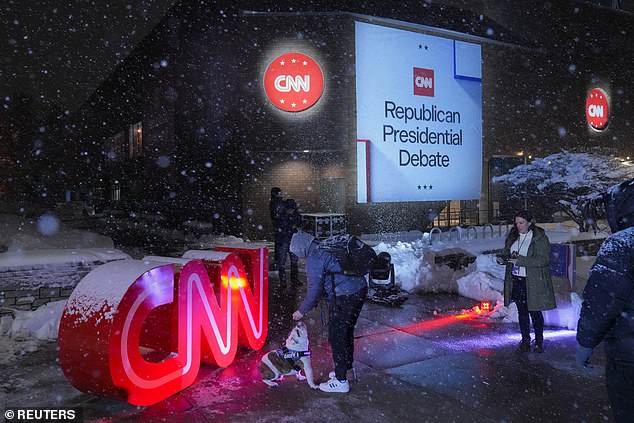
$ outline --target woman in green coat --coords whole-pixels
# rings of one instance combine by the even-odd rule
[[[550,242],[544,230],[534,224],[532,214],[527,211],[519,211],[514,218],[514,225],[507,236],[503,253],[497,259],[498,263],[506,265],[506,269],[504,285],[504,298],[505,306],[509,306],[510,302],[515,302],[518,310],[519,325],[522,339],[517,349],[518,354],[528,352],[531,344],[529,318],[532,320],[535,337],[534,352],[543,353],[543,333],[544,319],[541,311],[556,308],[554,292],[549,266]]]

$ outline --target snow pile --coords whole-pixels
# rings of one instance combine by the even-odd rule
[[[4,335],[14,337],[28,337],[43,340],[48,340],[57,339],[58,330],[61,317],[66,301],[56,301],[44,305],[33,311],[25,311],[15,310],[15,319],[7,315],[3,316],[0,325],[1,330],[0,335]],[[11,326],[7,327],[10,320]]]
[[[98,264],[116,260],[129,259],[130,256],[114,248],[113,242],[110,238],[86,231],[73,229],[65,226],[52,213],[46,213],[35,220],[7,214],[0,214],[0,289],[30,289],[35,290],[42,286],[51,287],[72,287],[93,267]]]
[[[486,274],[482,272],[473,272],[457,280],[458,286],[458,293],[462,296],[479,301],[494,301],[503,300],[503,295],[499,286],[498,280],[490,277]]]
[[[484,296],[489,296],[488,300],[496,299],[495,294],[476,293],[475,291],[491,291],[486,287],[492,287],[501,293],[500,282],[494,279],[503,279],[503,266],[496,265],[494,256],[490,254],[479,256],[476,261],[477,271],[473,264],[464,269],[456,271],[444,265],[435,264],[435,259],[439,252],[450,252],[468,255],[481,250],[483,244],[485,248],[502,249],[503,238],[497,238],[482,240],[480,249],[475,247],[477,240],[465,241],[461,243],[439,242],[430,245],[427,239],[423,238],[409,242],[403,242],[399,241],[394,244],[381,242],[374,248],[376,252],[387,252],[391,255],[395,270],[396,283],[403,289],[409,292],[420,293],[437,293],[441,292],[458,293],[467,297],[478,300]],[[475,276],[470,274],[476,270]],[[469,244],[463,250],[464,244]],[[480,288],[474,286],[479,284]]]
[[[574,292],[571,293],[569,298],[559,299],[558,300],[556,309],[550,310],[543,312],[545,325],[548,326],[565,327],[572,330],[576,330],[578,321],[580,316],[581,306],[583,300],[581,296]]]
[[[12,251],[0,254],[0,271],[4,271],[19,267],[37,266],[58,264],[79,263],[103,263],[115,260],[130,259],[129,255],[112,248],[75,248],[71,249],[46,249],[26,250]]]
[[[384,252],[388,252],[391,256],[395,271],[395,282],[403,289],[410,292],[414,290],[430,273],[431,267],[423,261],[423,257],[425,245],[422,239],[411,242],[403,242],[399,241],[393,245],[387,244],[382,242],[374,248],[377,253]]]
[[[479,301],[503,301],[504,277],[504,266],[498,265],[495,261],[495,256],[490,253],[485,255],[480,255],[475,259],[476,270],[457,280],[458,288],[458,293],[462,296]]]

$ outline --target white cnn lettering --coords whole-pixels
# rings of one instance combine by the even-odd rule
[[[604,117],[603,106],[594,105],[590,105],[588,108],[588,114],[592,117]]]
[[[280,92],[289,92],[292,90],[298,93],[301,89],[306,92],[310,91],[310,75],[306,75],[302,77],[298,75],[294,78],[289,75],[281,75],[275,78],[274,83],[275,88]]]
[[[417,87],[422,88],[432,88],[433,82],[432,78],[427,77],[417,76],[415,79],[415,83]]]

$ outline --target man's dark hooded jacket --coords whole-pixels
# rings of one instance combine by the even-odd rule
[[[606,355],[610,359],[630,365],[634,365],[634,180],[612,187],[603,197],[608,222],[613,234],[604,241],[591,270],[589,279],[584,290],[584,300],[578,325],[577,340],[581,346],[592,348],[605,339]]]

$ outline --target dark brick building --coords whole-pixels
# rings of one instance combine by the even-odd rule
[[[489,181],[508,160],[517,162],[518,152],[539,157],[564,149],[572,151],[605,151],[615,154],[634,155],[629,136],[634,107],[630,101],[634,88],[631,61],[634,50],[633,14],[576,1],[554,2],[422,1],[255,2],[182,0],[73,116],[73,139],[85,146],[87,166],[77,180],[103,190],[110,200],[131,203],[148,212],[160,212],[176,222],[191,219],[213,222],[215,231],[261,240],[271,232],[267,206],[271,186],[277,186],[300,203],[303,212],[331,211],[347,214],[351,233],[424,229],[449,202],[356,203],[355,22],[364,22],[480,44],[482,53],[482,191],[480,200],[451,201],[451,208],[461,210],[461,224],[484,223],[492,220],[507,207]],[[264,69],[274,58],[287,51],[304,51],[323,65],[325,88],[317,106],[304,114],[279,111],[266,97],[263,87]],[[585,121],[585,100],[590,88],[601,87],[611,94],[611,120],[606,130],[591,131]]]

